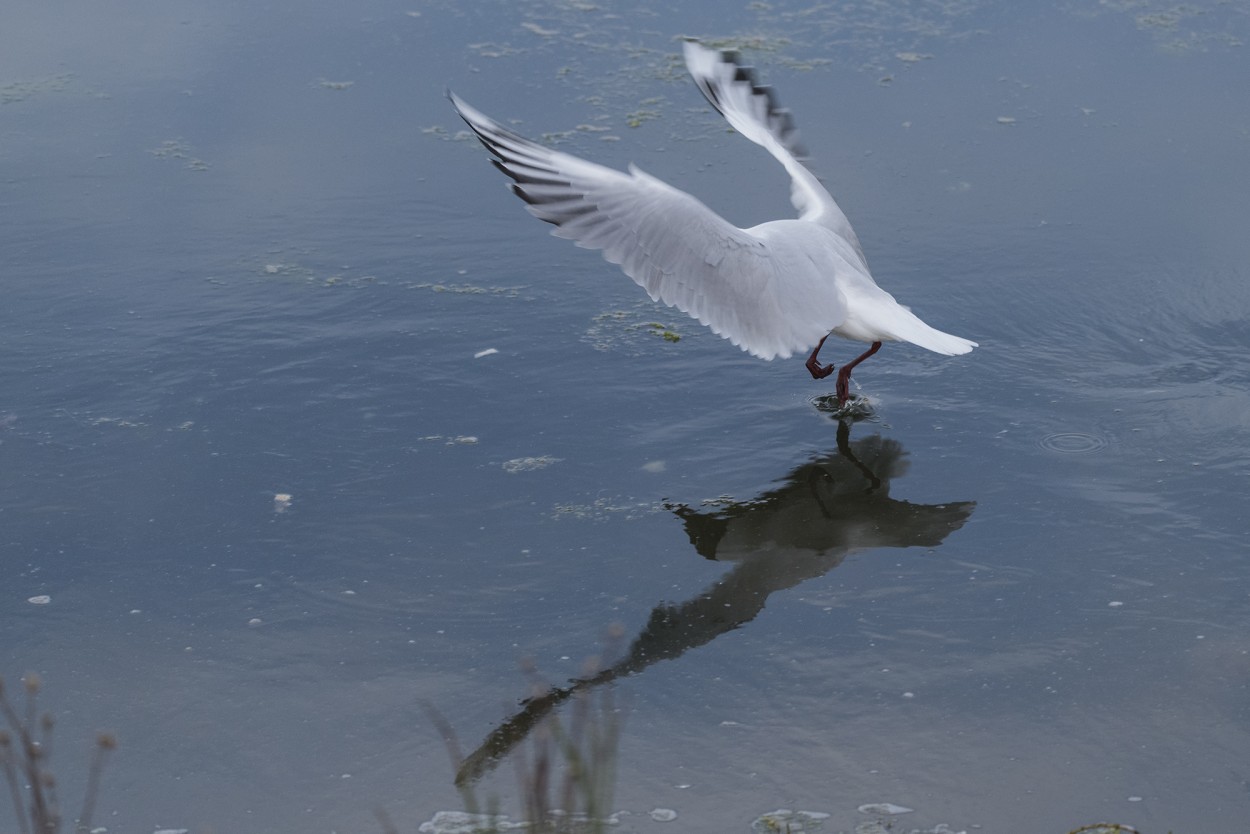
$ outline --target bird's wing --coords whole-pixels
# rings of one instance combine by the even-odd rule
[[[692,39],[684,42],[684,56],[689,71],[699,89],[716,110],[722,114],[735,131],[769,151],[786,169],[792,178],[791,201],[802,218],[825,226],[849,241],[866,269],[866,260],[856,235],[847,218],[823,185],[801,162],[807,155],[801,143],[790,111],[779,106],[771,87],[758,84],[750,67],[739,66],[735,53],[708,49]]]
[[[509,185],[533,215],[556,226],[552,233],[585,248],[598,249],[657,300],[682,310],[753,355],[767,360],[807,349],[845,319],[845,304],[830,275],[823,282],[811,260],[795,255],[794,248],[732,225],[688,194],[632,166],[627,174],[539,145],[507,129],[449,92],[453,106],[495,158],[493,163],[514,181]]]

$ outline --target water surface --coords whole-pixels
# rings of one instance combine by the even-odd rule
[[[71,797],[85,778],[73,744],[106,726],[121,737],[96,818],[111,830],[372,831],[379,806],[408,830],[461,803],[442,743],[420,704],[434,704],[469,750],[495,742],[531,692],[520,659],[569,690],[613,623],[622,635],[608,675],[627,706],[616,801],[626,830],[740,831],[778,807],[829,813],[824,831],[853,831],[870,801],[913,807],[901,828],[1057,831],[1108,818],[1151,831],[1240,831],[1249,810],[1247,433],[1250,427],[1249,122],[1246,4],[1039,4],[683,5],[317,3],[290,7],[145,3],[124,11],[16,9],[0,40],[0,247],[7,275],[0,357],[3,675],[39,670],[59,721],[58,774]],[[779,166],[716,120],[680,68],[680,34],[740,45],[794,112],[818,171],[853,220],[879,282],[932,323],[983,345],[953,360],[890,344],[855,372],[876,416],[843,430],[809,401],[829,391],[795,360],[761,363],[646,295],[596,256],[544,235],[453,118],[444,87],[522,131],[613,166],[634,162],[746,225],[791,213]],[[511,762],[481,764],[477,789],[516,814]],[[861,348],[831,340],[822,356],[841,363]],[[653,822],[653,808],[676,810],[676,823]]]

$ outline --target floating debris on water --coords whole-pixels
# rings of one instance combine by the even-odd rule
[[[430,290],[434,292],[473,295],[500,295],[511,298],[519,297],[519,292],[527,287],[521,286],[479,286],[467,284],[449,284],[424,282],[410,285],[414,289]]]
[[[659,112],[652,109],[640,109],[626,115],[626,125],[631,128],[636,128],[647,122],[657,120],[660,118]]]
[[[788,809],[780,809],[762,815],[750,824],[751,829],[760,834],[784,834],[788,832],[795,834],[802,832],[818,832],[823,826],[824,821],[828,819],[830,814],[821,812],[801,811],[795,811]]]
[[[733,495],[723,494],[715,498],[703,499],[700,502],[700,506],[704,507],[719,508],[729,508],[740,502]]]
[[[669,326],[661,323],[653,322],[649,322],[646,326],[651,332],[661,337],[667,341],[674,342],[680,341],[681,336]]]
[[[509,460],[502,464],[502,467],[505,471],[513,474],[526,471],[531,471],[548,467],[561,461],[562,459],[549,456],[540,456],[538,457],[526,457]]]
[[[556,131],[545,132],[541,134],[542,140],[548,144],[560,144],[566,141],[575,134],[576,131],[568,130]]]
[[[649,337],[658,337],[670,343],[680,342],[684,338],[674,325],[654,320],[647,315],[658,311],[652,303],[640,302],[636,309],[606,311],[595,316],[590,327],[584,333],[583,340],[588,342],[597,350],[608,351],[631,347],[636,348],[630,353],[641,354],[644,340],[649,341]]]
[[[631,14],[606,13],[604,4],[587,0],[562,0],[558,3],[516,5],[520,17],[514,38],[505,42],[483,41],[464,45],[470,59],[536,56],[551,51],[554,44],[569,63],[556,68],[556,75],[583,101],[612,123],[666,134],[669,139],[686,141],[722,131],[719,119],[690,117],[684,112],[691,104],[687,95],[638,100],[638,91],[660,82],[685,86],[688,82],[679,44],[673,39],[653,38],[639,31]],[[737,34],[703,39],[706,46],[743,52],[751,63],[784,67],[791,72],[809,72],[843,64],[879,75],[942,55],[937,49],[956,48],[980,31],[976,14],[978,3],[825,3],[795,10],[762,0],[753,0],[745,5],[746,15]],[[589,54],[614,49],[608,44],[628,44],[629,63],[607,75],[587,70]],[[578,129],[571,141],[585,143],[589,135]],[[446,142],[446,132],[430,132],[433,137]],[[833,48],[838,60],[827,57]],[[935,53],[921,51],[921,44]]]
[[[52,598],[48,595],[35,595],[27,599],[28,603],[36,605],[45,605],[50,604]]]
[[[678,815],[675,810],[663,808],[654,808],[649,814],[652,819],[658,822],[670,822],[676,820]]]
[[[23,101],[36,95],[49,92],[60,92],[65,91],[74,75],[70,72],[34,80],[10,82],[0,85],[0,104],[7,104]]]
[[[183,167],[190,170],[202,171],[208,170],[209,166],[207,162],[192,155],[192,147],[182,139],[165,140],[158,148],[149,150],[150,154],[159,159],[166,159],[183,160]]]
[[[907,807],[887,802],[881,803],[870,803],[862,805],[857,808],[858,812],[863,814],[884,815],[900,815],[914,812],[914,809]]]
[[[528,822],[512,822],[504,815],[473,814],[460,811],[440,811],[430,820],[421,824],[417,829],[420,834],[478,834],[478,832],[501,831],[528,827]]]
[[[303,278],[308,282],[328,287],[339,285],[353,287],[372,285],[379,283],[376,276],[367,274],[351,276],[339,273],[322,276],[317,274],[314,270],[297,264],[285,263],[266,263],[261,268],[261,273],[268,276],[295,276]]]
[[[494,348],[488,348],[475,353],[473,357],[474,359],[478,359],[497,354],[500,352]]]
[[[325,89],[336,90],[346,90],[353,86],[356,82],[352,81],[331,81],[322,79],[318,81],[317,86]]]
[[[92,419],[88,422],[93,426],[106,425],[110,425],[122,428],[134,428],[143,427],[148,424],[117,417],[97,417]]]
[[[520,23],[521,27],[537,35],[544,37],[552,37],[559,34],[559,30],[550,29],[546,29],[535,23],[527,21]]]
[[[508,45],[502,45],[489,42],[467,44],[469,49],[474,51],[479,56],[485,58],[501,58],[512,55],[522,54],[524,50]]]
[[[627,520],[641,518],[664,509],[664,504],[657,502],[639,502],[629,503],[606,498],[600,498],[589,504],[558,504],[554,507],[552,518],[557,519],[572,518],[582,520],[605,521],[614,516],[622,517]]]
[[[447,445],[472,445],[479,443],[479,438],[475,436],[469,436],[465,435],[457,436],[429,435],[416,438],[416,440],[430,442],[440,441]]]
[[[999,116],[996,120],[997,123],[1001,125],[1011,125],[1015,124],[1017,120],[1013,117],[1007,116]]]
[[[273,498],[275,513],[282,513],[289,509],[292,502],[293,496],[288,493],[276,493]]]
[[[896,829],[890,824],[883,824],[879,821],[869,821],[858,824],[854,830],[854,834],[904,834],[904,832]],[[919,829],[907,829],[905,834],[970,834],[966,829],[955,830],[945,823],[940,823],[931,828]]]

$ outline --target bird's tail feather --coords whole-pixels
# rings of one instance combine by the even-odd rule
[[[962,355],[979,346],[976,342],[938,330],[928,325],[909,311],[907,311],[904,319],[893,323],[890,329],[898,340],[906,341],[933,352],[945,355]]]

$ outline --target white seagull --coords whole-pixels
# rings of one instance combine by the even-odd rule
[[[800,217],[771,221],[744,230],[728,222],[694,197],[630,165],[627,174],[537,144],[505,128],[448,91],[452,105],[495,158],[491,162],[513,180],[509,188],[526,203],[530,214],[556,226],[552,233],[586,248],[599,250],[658,301],[678,308],[752,355],[768,360],[812,349],[805,366],[816,380],[830,376],[835,366],[819,364],[818,354],[829,334],[872,344],[867,351],[841,368],[836,381],[839,405],[847,403],[851,371],[888,341],[905,341],[944,355],[966,354],[978,343],[931,328],[874,282],[852,225],[821,183],[800,161],[805,156],[789,111],[779,108],[770,87],[757,85],[751,69],[740,65],[734,53],[718,52],[689,39],[684,45],[685,62],[698,88],[737,132],[768,150],[784,167],[792,179],[791,200]]]

